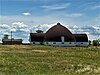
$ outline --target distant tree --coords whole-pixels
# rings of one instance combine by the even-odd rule
[[[89,45],[91,45],[91,41],[89,39]]]
[[[41,30],[36,30],[37,33],[43,33],[43,31]]]
[[[4,39],[8,39],[9,34],[8,36],[8,34],[4,34],[3,40]]]
[[[99,45],[99,41],[97,40],[93,40],[93,46],[98,46]]]
[[[100,46],[100,37],[98,40]]]

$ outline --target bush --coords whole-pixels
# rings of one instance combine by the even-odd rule
[[[98,46],[99,45],[99,41],[97,40],[93,40],[93,46]]]

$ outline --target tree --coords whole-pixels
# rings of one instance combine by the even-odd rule
[[[93,40],[93,46],[98,46],[99,45],[99,41],[97,40]]]
[[[100,46],[100,37],[98,40]]]
[[[43,31],[41,30],[36,30],[37,33],[43,33]]]
[[[91,40],[89,40],[89,45],[91,45]]]
[[[3,40],[4,39],[8,39],[9,34],[8,36],[8,34],[4,34]]]

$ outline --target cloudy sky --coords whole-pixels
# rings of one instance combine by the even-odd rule
[[[5,34],[9,34],[10,36],[10,31],[13,31],[13,38],[23,38],[24,40],[24,42],[28,42],[28,38],[29,34],[30,31],[34,32],[38,29],[40,29],[44,31],[45,32],[51,27],[55,25],[58,21],[59,22],[63,25],[68,28],[73,32],[71,33],[87,33],[89,37],[90,40],[97,39],[99,39],[100,37],[100,4],[100,0],[0,0],[0,39],[2,39],[4,33]]]

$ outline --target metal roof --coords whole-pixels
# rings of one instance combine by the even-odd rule
[[[49,29],[46,33],[44,39],[46,41],[52,41],[61,42],[61,36],[64,36],[65,38],[65,42],[70,42],[68,41],[73,42],[75,42],[75,38],[72,34],[67,28],[63,26],[59,23],[56,23],[58,24],[54,26]]]
[[[30,40],[33,41],[41,42],[44,41],[44,37],[45,33],[30,33]]]
[[[87,34],[72,34],[75,36],[76,42],[88,42],[88,39]]]

